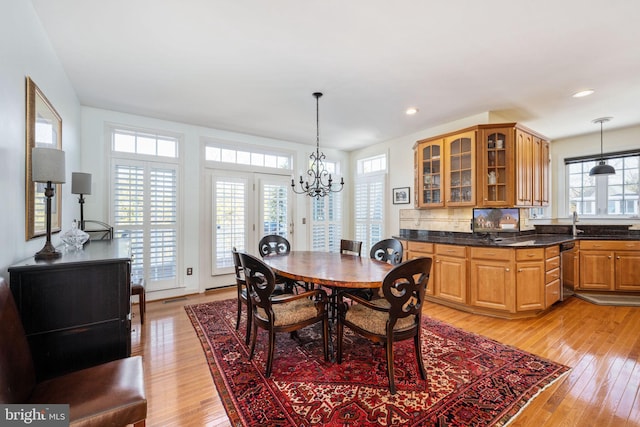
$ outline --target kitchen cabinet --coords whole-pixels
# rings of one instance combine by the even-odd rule
[[[403,241],[404,251],[404,260],[408,260],[423,257],[434,258],[434,244],[430,243],[413,241]],[[435,281],[435,263],[432,262],[429,281],[426,291],[426,295],[434,295]]]
[[[40,380],[121,358],[130,356],[131,349],[130,324],[130,254],[127,242],[124,238],[106,241],[93,241],[82,250],[65,252],[61,258],[52,261],[40,262],[30,258],[9,268],[11,289],[19,312],[32,353],[37,376]]]
[[[544,248],[534,248],[530,249],[516,249],[516,311],[541,310],[545,308],[545,273]]]
[[[415,207],[420,208],[475,206],[498,207],[532,207],[549,205],[549,141],[517,123],[503,123],[501,124],[479,125],[454,132],[418,141],[414,147],[415,193]]]
[[[516,127],[515,135],[516,143],[515,171],[516,193],[515,206],[524,207],[547,206],[549,201],[549,142],[532,133]]]
[[[514,152],[515,148],[512,128],[499,127],[482,129],[478,144],[479,166],[479,175],[478,179],[479,189],[479,205],[490,207],[514,206]]]
[[[469,131],[463,133],[450,136],[445,139],[445,171],[447,178],[445,182],[445,187],[446,205],[451,207],[458,206],[474,206],[476,201],[476,192],[475,188],[476,174],[476,131]]]
[[[515,263],[515,249],[476,247],[470,247],[470,302],[472,306],[508,312],[515,313],[515,284],[516,280]]]
[[[579,289],[584,290],[615,291],[640,291],[640,269],[636,266],[640,265],[640,241],[630,241],[582,240],[580,244],[580,270]]]
[[[415,177],[415,207],[440,207],[444,206],[445,197],[444,194],[444,176],[443,172],[444,160],[444,139],[437,139],[419,143],[415,153],[416,174]]]
[[[434,295],[439,298],[450,301],[463,304],[467,304],[467,259],[466,254],[467,248],[464,246],[437,244],[435,246],[435,265],[434,274],[435,278]]]
[[[559,246],[556,245],[545,248],[544,252],[545,260],[545,308],[549,307],[560,299],[560,288],[561,284],[560,277],[561,274],[560,269],[560,255]]]

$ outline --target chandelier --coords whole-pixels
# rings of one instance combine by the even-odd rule
[[[311,165],[306,174],[309,178],[304,182],[301,174],[298,189],[293,178],[291,182],[291,187],[296,194],[304,194],[317,199],[327,196],[332,192],[338,192],[342,190],[344,185],[344,179],[341,178],[340,184],[333,184],[332,175],[327,171],[324,162],[326,156],[319,149],[319,98],[324,94],[317,92],[312,94],[316,99],[316,151],[311,153],[309,157],[311,160]]]

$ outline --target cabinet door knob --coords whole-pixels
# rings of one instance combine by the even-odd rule
[[[612,259],[612,256],[608,256],[608,259]]]
[[[520,272],[524,271],[521,269],[516,270],[519,272]]]
[[[620,260],[620,256],[617,256],[616,259],[619,260]]]
[[[505,271],[508,272],[511,270],[509,268],[505,268]]]

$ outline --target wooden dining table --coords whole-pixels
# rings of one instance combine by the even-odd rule
[[[263,261],[268,265],[278,274],[284,277],[298,281],[329,287],[335,290],[339,288],[356,288],[363,289],[380,288],[383,280],[388,271],[392,269],[393,265],[373,259],[352,255],[336,253],[308,251],[292,251],[286,254],[264,257]]]

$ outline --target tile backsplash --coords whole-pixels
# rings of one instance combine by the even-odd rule
[[[438,208],[434,209],[400,209],[400,229],[426,230],[433,231],[444,231],[468,233],[472,233],[472,208]],[[534,226],[528,223],[528,209],[520,209],[520,231],[533,230]]]

